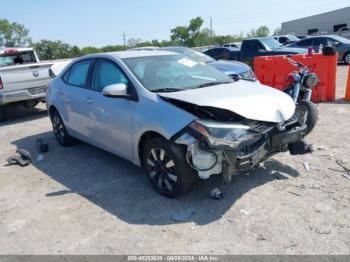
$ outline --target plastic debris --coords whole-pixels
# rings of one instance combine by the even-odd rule
[[[212,198],[217,199],[215,200],[223,199],[224,195],[223,194],[218,188],[214,188],[211,192],[210,194]]]
[[[39,152],[43,153],[47,153],[49,151],[49,147],[47,142],[40,138],[41,139],[37,139],[36,142],[37,147],[39,151]]]
[[[38,161],[36,162],[42,162],[44,160],[44,156],[40,154],[41,155],[38,155],[36,160]]]
[[[171,219],[175,221],[185,221],[189,218],[195,213],[195,209],[193,208],[188,208],[184,210],[173,214],[171,215]]]
[[[307,162],[303,162],[303,165],[306,171],[309,171],[310,170],[309,163]]]
[[[22,148],[20,148],[15,151],[21,156],[19,156],[17,155],[9,157],[7,160],[7,161],[10,165],[14,165],[17,164],[23,167],[28,165],[30,164],[32,160],[30,152]]]

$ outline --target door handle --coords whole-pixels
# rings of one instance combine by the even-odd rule
[[[84,99],[85,103],[90,104],[91,104],[95,101],[91,98],[88,97]]]

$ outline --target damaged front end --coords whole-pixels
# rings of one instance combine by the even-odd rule
[[[174,143],[187,145],[187,161],[198,173],[200,179],[207,179],[214,174],[223,174],[223,179],[227,183],[231,180],[231,176],[242,172],[246,172],[253,168],[259,163],[276,153],[288,151],[293,155],[300,154],[304,154],[312,152],[312,148],[303,141],[307,130],[306,125],[301,124],[303,115],[294,114],[292,118],[283,123],[276,123],[256,121],[245,119],[236,115],[237,122],[227,121],[223,122],[216,119],[204,120],[200,119],[194,121],[177,135],[174,139]]]

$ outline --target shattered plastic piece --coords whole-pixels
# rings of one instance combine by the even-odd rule
[[[310,169],[308,162],[303,162],[303,165],[306,171],[309,171]]]
[[[37,162],[42,162],[44,160],[44,156],[42,155],[38,155],[37,160],[36,158]]]
[[[22,159],[31,161],[32,159],[30,152],[25,149],[21,148],[18,148],[16,152],[21,155]]]
[[[250,214],[249,213],[247,210],[241,209],[240,212],[246,215]]]
[[[43,153],[47,153],[49,150],[48,143],[42,139],[40,138],[41,139],[37,139],[36,142],[37,147],[39,151],[39,152]]]
[[[188,208],[184,210],[173,214],[171,215],[171,219],[175,221],[185,221],[195,213],[195,209],[193,208]]]
[[[222,192],[217,188],[214,188],[211,192],[210,194],[212,198],[219,200],[219,199],[223,199],[223,197],[224,197]]]
[[[21,157],[17,156],[12,156],[8,158],[7,161],[10,165],[13,165],[17,164],[23,167],[29,165],[29,163],[32,161],[23,159]]]

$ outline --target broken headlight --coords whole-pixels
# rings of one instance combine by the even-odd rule
[[[231,148],[240,148],[249,144],[253,143],[257,141],[261,138],[261,134],[256,133],[250,130],[249,131],[250,127],[245,125],[232,123],[232,124],[214,122],[210,121],[200,120],[196,120],[191,123],[190,126],[191,129],[199,133],[206,138],[209,145],[214,146],[227,146]]]

